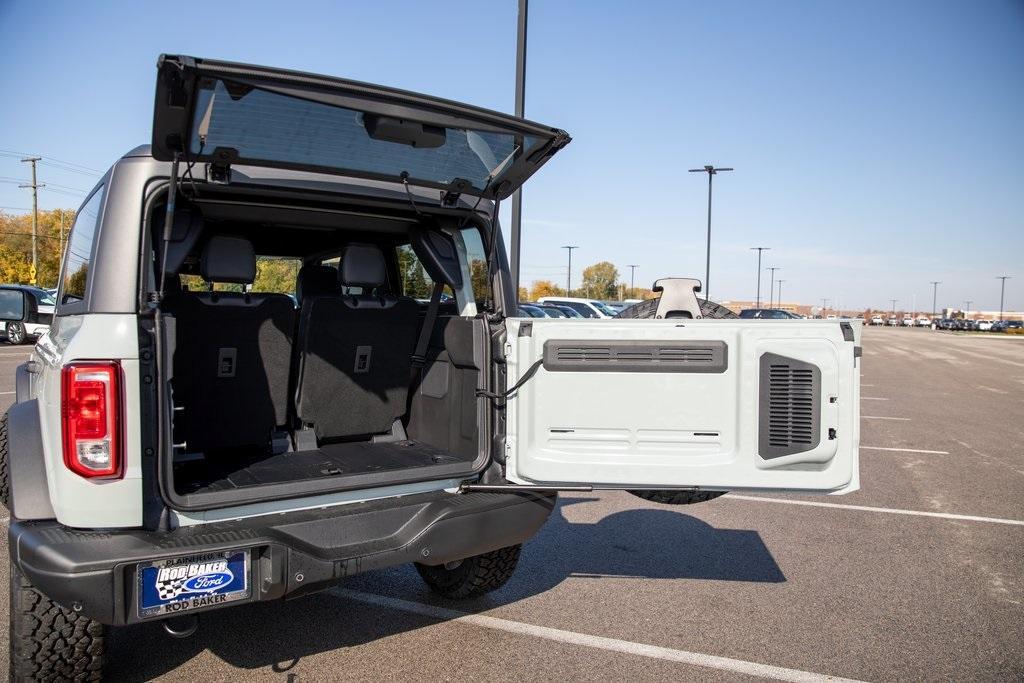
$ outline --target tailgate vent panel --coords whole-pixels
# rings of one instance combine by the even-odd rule
[[[649,372],[672,373],[724,373],[728,365],[726,342],[717,340],[705,341],[629,341],[611,340],[605,341],[549,340],[544,343],[543,366],[547,371],[558,372]]]
[[[764,353],[760,359],[759,419],[759,454],[765,460],[813,450],[820,443],[821,395],[821,371],[816,365],[772,353]]]

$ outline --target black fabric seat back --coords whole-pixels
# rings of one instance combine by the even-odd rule
[[[295,404],[298,417],[304,424],[312,424],[319,439],[334,439],[384,433],[405,413],[411,369],[411,359],[419,329],[418,306],[413,299],[393,295],[385,291],[387,279],[384,257],[379,248],[372,245],[349,245],[341,257],[338,276],[343,286],[361,289],[361,294],[323,295],[303,298],[297,339],[298,373]]]
[[[288,393],[295,314],[292,300],[284,294],[256,294],[221,292],[181,292],[172,299],[169,306],[176,319],[177,342],[174,358],[174,403],[185,410],[175,415],[175,423],[182,425],[184,433],[175,434],[177,439],[185,438],[187,452],[206,452],[237,447],[269,446],[273,432],[288,423]],[[241,238],[215,236],[204,248],[200,264],[202,276],[209,282],[251,284],[255,277],[255,258],[251,243]]]

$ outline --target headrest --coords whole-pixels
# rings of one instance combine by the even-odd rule
[[[309,264],[304,266],[299,270],[296,287],[296,298],[301,302],[304,297],[313,297],[325,294],[336,293],[340,291],[340,287],[338,271],[334,267],[318,264]]]
[[[387,280],[385,260],[382,252],[377,246],[364,244],[353,244],[346,247],[340,259],[339,280],[342,285],[372,289],[384,285]]]
[[[213,236],[204,248],[201,256],[200,271],[203,278],[209,282],[249,284],[254,283],[256,272],[256,261],[253,247],[251,242],[243,238],[226,236]]]

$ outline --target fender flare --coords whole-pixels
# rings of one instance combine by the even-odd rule
[[[13,404],[8,411],[8,448],[10,487],[10,514],[14,520],[47,520],[56,518],[50,499],[46,474],[39,416],[39,405],[36,398]]]

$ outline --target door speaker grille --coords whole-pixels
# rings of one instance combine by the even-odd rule
[[[772,353],[764,353],[760,360],[759,431],[759,453],[765,460],[815,449],[820,441],[820,414],[821,376],[820,369],[813,364]]]

